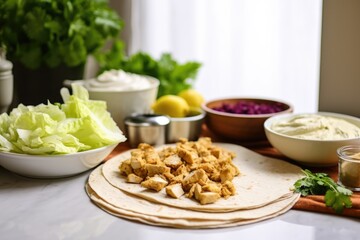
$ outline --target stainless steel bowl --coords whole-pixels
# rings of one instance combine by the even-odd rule
[[[183,118],[170,118],[171,120],[169,125],[167,129],[166,140],[167,143],[171,143],[176,142],[181,138],[187,138],[189,141],[193,141],[198,139],[201,133],[202,129],[202,124],[204,120],[205,116],[205,112],[202,112],[197,115],[192,116]]]
[[[139,143],[147,143],[154,146],[161,145],[165,144],[166,138],[166,128],[170,122],[170,118],[166,116],[162,115],[150,114],[135,114],[125,118],[125,128],[128,139],[131,147],[136,148]]]

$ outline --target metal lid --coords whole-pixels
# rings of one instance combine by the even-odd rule
[[[125,118],[125,124],[131,126],[165,126],[169,124],[170,123],[170,119],[168,116],[155,114],[134,114]]]

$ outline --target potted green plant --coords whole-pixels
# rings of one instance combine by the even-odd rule
[[[106,0],[28,0],[24,1],[12,0],[0,2],[0,45],[5,46],[8,58],[14,65],[15,96],[17,96],[17,102],[27,104],[37,104],[49,100],[53,102],[61,101],[59,91],[64,79],[79,79],[83,77],[84,66],[89,55],[99,54],[108,41],[116,39],[123,26],[123,22],[114,10],[109,7]]]
[[[180,63],[169,53],[163,53],[159,59],[155,59],[147,53],[141,51],[129,56],[126,56],[123,42],[118,41],[113,44],[112,48],[107,51],[102,52],[101,55],[96,56],[99,66],[101,72],[112,69],[121,69],[125,71],[142,75],[148,75],[159,79],[160,83],[158,94],[158,97],[169,94],[175,95],[182,91],[193,87],[198,73],[201,67],[201,63],[194,61],[189,61],[184,63]]]

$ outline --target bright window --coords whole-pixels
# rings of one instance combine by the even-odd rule
[[[293,104],[296,112],[308,112],[317,111],[318,105],[319,73],[322,0],[171,0],[133,0],[132,5],[132,18],[131,22],[132,32],[130,47],[130,53],[145,51],[157,58],[164,52],[171,52],[175,58],[181,62],[196,60],[203,64],[199,73],[195,87],[204,94],[207,100],[223,97],[241,96],[280,99]]]

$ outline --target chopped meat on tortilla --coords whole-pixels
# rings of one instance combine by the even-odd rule
[[[222,197],[225,199],[236,194],[236,190],[232,182],[232,180],[241,173],[236,166],[231,162],[235,155],[234,153],[213,145],[210,138],[199,138],[199,141],[189,141],[186,139],[180,139],[178,143],[173,147],[167,147],[158,151],[151,145],[144,143],[139,144],[137,149],[132,150],[130,159],[123,161],[119,167],[121,175],[127,176],[127,182],[132,183],[139,183],[144,187],[158,192],[165,188],[166,194],[173,198],[179,198],[183,195],[195,199],[201,204],[209,204],[213,203]]]

